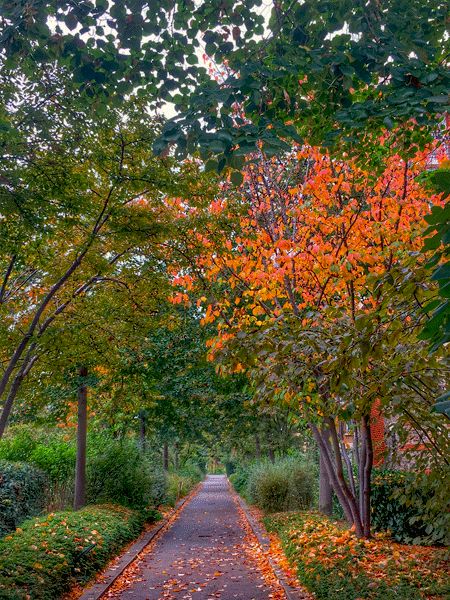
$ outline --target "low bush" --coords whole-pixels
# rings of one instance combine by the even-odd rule
[[[28,428],[23,426],[17,426],[8,428],[6,435],[0,440],[0,461],[1,459],[13,462],[25,462],[29,463],[31,455],[38,444],[38,442],[36,438]]]
[[[236,468],[235,472],[230,475],[229,479],[238,494],[242,495],[243,497],[247,497],[247,491],[249,475],[249,469],[239,465]]]
[[[109,560],[123,545],[136,537],[142,529],[145,519],[144,513],[112,505],[91,506],[77,512],[69,511],[52,514],[27,521],[20,528],[0,541],[0,598],[7,600],[56,600],[77,581],[85,582]]]
[[[12,463],[0,459],[0,537],[13,530],[24,520],[39,514],[45,509],[46,495],[45,491],[48,483],[47,478],[43,472],[30,465],[23,463]]]
[[[443,544],[448,545],[450,541],[450,501],[448,493],[448,473],[422,474],[395,472],[379,472],[374,476],[372,484],[372,520],[374,528],[379,531],[388,530],[397,541],[416,544]]]
[[[266,512],[277,512],[285,510],[293,510],[311,507],[315,483],[314,468],[296,457],[287,457],[274,463],[268,462],[255,463],[250,470],[247,485],[247,493],[250,501]]]
[[[450,586],[447,575],[447,550],[438,548],[402,545],[392,541],[387,534],[377,534],[370,540],[357,539],[347,526],[315,513],[289,513],[264,518],[267,529],[278,534],[290,564],[296,568],[299,581],[320,600],[418,600],[432,598],[449,598]]]
[[[65,441],[60,432],[45,433],[40,430],[32,431],[24,425],[9,429],[7,434],[0,442],[0,459],[25,462],[35,466],[47,473],[52,482],[65,482],[74,475],[76,451],[74,441]]]
[[[64,482],[73,477],[75,468],[76,456],[75,444],[70,444],[60,439],[51,439],[47,444],[41,443],[36,446],[29,457],[29,461],[48,474],[52,482]]]
[[[168,485],[167,486],[166,501],[170,505],[175,505],[177,501],[188,494],[203,478],[204,474],[198,466],[194,465],[186,465],[184,468],[176,472],[172,472],[168,473],[167,478]]]
[[[154,466],[151,458],[141,453],[133,439],[113,440],[108,436],[101,435],[90,439],[87,469],[87,480],[88,500],[92,503],[111,502],[132,508],[157,507],[164,501],[167,489],[166,479],[162,470]]]

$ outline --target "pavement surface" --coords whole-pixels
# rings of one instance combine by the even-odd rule
[[[184,600],[266,600],[283,597],[278,589],[274,589],[266,574],[265,579],[263,561],[256,557],[254,542],[246,529],[245,521],[237,507],[225,476],[208,476],[197,495],[187,504],[175,522],[162,536],[151,551],[143,557],[135,574],[124,588],[106,597],[127,600],[161,600],[165,599]]]

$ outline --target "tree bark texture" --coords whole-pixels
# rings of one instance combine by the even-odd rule
[[[87,375],[87,368],[82,366],[79,370],[80,382],[78,390],[78,409],[77,432],[77,449],[76,458],[75,481],[74,509],[78,510],[84,506],[86,502],[86,458],[87,436],[87,388],[86,384],[83,380]]]

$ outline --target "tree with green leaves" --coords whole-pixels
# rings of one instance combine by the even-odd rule
[[[3,401],[3,409],[0,419],[0,436],[4,430],[16,395],[23,381],[48,346],[56,324],[67,315],[82,309],[84,302],[94,297],[99,286],[129,287],[131,291],[159,262],[159,245],[171,226],[164,216],[164,197],[191,195],[193,176],[197,193],[202,194],[202,179],[195,164],[191,162],[181,167],[172,160],[153,157],[151,146],[157,126],[144,118],[136,101],[132,100],[127,107],[109,113],[109,127],[103,123],[98,129],[79,130],[79,139],[73,140],[70,127],[65,138],[57,139],[49,149],[33,150],[25,161],[21,158],[5,157],[13,174],[1,187],[2,213],[6,224],[2,232],[2,277],[0,303],[3,333],[1,351],[4,366],[0,381],[0,397]]]
[[[243,154],[255,151],[261,141],[266,153],[278,153],[293,139],[340,147],[364,147],[371,153],[373,137],[413,119],[418,126],[400,136],[405,152],[425,137],[448,106],[448,71],[446,67],[446,3],[439,0],[393,0],[384,6],[376,0],[356,4],[352,1],[308,0],[299,4],[290,0],[274,2],[268,11],[261,1],[219,0],[161,2],[156,6],[145,0],[86,1],[78,3],[43,0],[31,11],[26,0],[9,0],[2,5],[2,71],[6,75],[16,68],[32,80],[38,70],[49,80],[55,66],[66,73],[77,92],[70,100],[74,107],[119,106],[126,94],[137,90],[153,106],[169,102],[174,104],[178,115],[167,124],[156,146],[160,149],[175,142],[182,154],[199,147],[204,155],[219,155],[218,170],[228,165],[240,169]],[[202,52],[217,66],[218,78],[211,77],[200,58]],[[69,100],[54,90],[41,101],[46,104]]]

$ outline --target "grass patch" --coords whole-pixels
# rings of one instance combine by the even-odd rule
[[[316,513],[298,512],[272,515],[264,519],[268,531],[278,533],[285,552],[291,564],[297,568],[299,579],[309,591],[313,592],[318,600],[412,600],[449,598],[450,586],[448,576],[448,549],[442,548],[404,545],[392,541],[387,534],[376,534],[372,540],[359,540],[343,525]]]
[[[122,546],[137,537],[146,521],[155,520],[159,514],[154,511],[140,512],[114,505],[87,506],[79,511],[64,511],[26,521],[20,528],[0,541],[0,599],[11,600],[55,600],[72,587],[75,582],[86,582],[114,556],[118,553]]]

